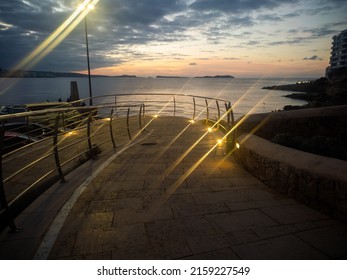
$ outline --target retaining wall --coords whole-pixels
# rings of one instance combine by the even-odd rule
[[[234,155],[237,162],[252,174],[269,186],[284,194],[296,200],[322,212],[345,222],[347,222],[347,161],[321,156],[301,151],[276,144],[254,134],[254,131],[246,131],[255,127],[257,124],[262,123],[260,135],[267,136],[266,131],[273,135],[278,130],[284,129],[297,131],[296,123],[305,123],[314,128],[312,118],[317,120],[328,119],[329,123],[334,118],[342,118],[337,116],[335,111],[330,108],[329,111],[334,115],[323,114],[321,109],[313,111],[313,117],[310,116],[310,112],[296,112],[276,117],[269,121],[269,115],[258,115],[250,118],[248,125],[244,124],[242,129],[238,129],[238,133],[237,142],[240,143],[240,148],[235,151]],[[307,128],[304,133],[313,133],[313,131],[309,132]],[[329,129],[334,130],[334,125]],[[346,121],[346,119],[340,121]]]
[[[347,222],[347,162],[331,158],[316,155],[278,145],[257,136],[244,134],[237,138],[237,142],[240,143],[240,148],[235,151],[235,158],[245,169],[269,186],[284,194],[300,202],[331,216]]]

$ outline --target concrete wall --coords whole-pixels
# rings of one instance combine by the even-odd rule
[[[240,148],[236,150],[234,154],[237,162],[253,175],[261,180],[267,185],[288,196],[311,207],[331,216],[347,222],[347,162],[345,161],[329,158],[308,153],[278,145],[254,135],[245,134],[237,137],[237,142],[240,143]]]

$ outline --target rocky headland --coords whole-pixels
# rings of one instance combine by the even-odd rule
[[[264,89],[290,91],[295,92],[284,96],[286,97],[304,100],[308,102],[305,106],[296,106],[288,105],[283,108],[286,111],[295,109],[314,108],[318,108],[311,110],[299,110],[286,119],[278,122],[283,124],[284,130],[278,131],[276,135],[272,135],[267,139],[273,142],[282,145],[307,152],[343,160],[347,161],[347,142],[345,110],[347,103],[347,68],[345,71],[339,70],[341,72],[327,73],[327,77],[321,78],[314,81],[303,82],[299,82],[295,84],[265,87]],[[316,116],[312,118],[305,117],[305,113],[310,114],[310,112],[318,112]],[[301,125],[295,122],[296,118],[303,115]],[[292,131],[288,130],[289,124],[294,122]],[[319,108],[317,107],[335,106],[330,108]],[[328,111],[335,116],[327,116]],[[268,137],[270,132],[272,133],[275,129],[268,131]],[[283,112],[284,116],[288,113],[293,112]]]
[[[285,95],[285,97],[303,100],[308,101],[308,104],[301,106],[294,106],[288,105],[283,108],[285,110],[289,110],[303,108],[313,108],[317,107],[330,106],[343,105],[347,104],[347,70],[338,75],[333,76],[323,77],[313,81],[299,82],[295,84],[282,85],[278,85],[263,87],[263,89],[274,90],[292,91],[293,93]]]

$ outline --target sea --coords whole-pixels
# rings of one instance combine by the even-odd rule
[[[282,110],[285,105],[303,105],[307,102],[284,97],[291,92],[261,89],[265,86],[279,85],[296,83],[305,79],[285,78],[143,78],[139,77],[135,78],[130,78],[92,77],[92,96],[131,94],[177,94],[192,95],[224,99],[231,102],[236,117],[249,113],[264,113],[273,111]],[[70,95],[70,84],[72,80],[77,82],[80,98],[87,98],[89,95],[89,89],[88,78],[0,78],[0,105],[10,105],[62,100],[65,102]]]

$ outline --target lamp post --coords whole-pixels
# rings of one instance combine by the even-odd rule
[[[85,27],[85,31],[86,45],[87,57],[88,71],[89,89],[89,98],[90,96],[89,102],[89,106],[93,106],[92,95],[91,79],[90,66],[89,51],[88,38],[87,21],[87,14],[84,19]],[[91,5],[88,5],[87,8],[91,10],[92,9],[95,7]]]

